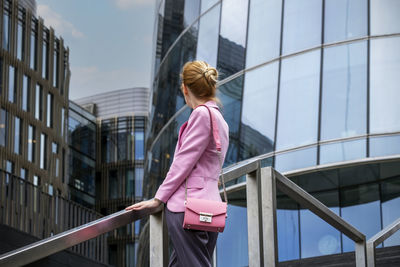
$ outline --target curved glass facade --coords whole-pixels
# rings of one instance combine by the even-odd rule
[[[221,73],[218,96],[222,103],[224,116],[230,126],[230,143],[225,166],[254,157],[263,158],[264,166],[272,166],[282,172],[328,164],[338,166],[331,169],[292,177],[300,185],[370,237],[399,216],[400,191],[396,189],[400,182],[399,161],[386,162],[384,158],[400,156],[400,110],[398,106],[400,77],[400,18],[400,4],[395,0],[274,0],[204,1],[182,1],[160,1],[157,37],[156,66],[152,91],[152,102],[145,171],[148,198],[152,198],[172,162],[179,127],[189,117],[190,109],[185,106],[179,88],[179,72],[186,61],[195,59],[204,60],[217,67]],[[354,249],[353,243],[311,213],[283,195],[278,196],[278,234],[279,260],[283,261],[344,252]],[[219,238],[217,250],[217,266],[243,266],[248,264],[247,245],[246,192],[237,192],[231,197],[231,213],[226,230]],[[383,246],[400,245],[399,236],[387,240]],[[341,162],[360,161],[351,167],[343,167]],[[172,16],[168,12],[179,3],[181,10],[173,9],[176,16]],[[374,163],[362,164],[368,158],[374,159]],[[367,214],[374,214],[373,220],[366,220]]]

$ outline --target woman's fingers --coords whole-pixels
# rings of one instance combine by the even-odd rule
[[[147,200],[149,201],[144,201],[137,203],[125,208],[125,210],[140,210],[146,208],[154,208],[159,206],[160,204],[160,202],[153,200]]]

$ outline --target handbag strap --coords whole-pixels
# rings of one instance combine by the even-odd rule
[[[222,169],[222,160],[221,147],[221,143],[219,134],[218,130],[218,126],[214,116],[208,106],[203,104],[201,104],[196,107],[201,106],[205,106],[209,112],[211,120],[211,128],[214,141],[216,145],[216,150],[218,155],[220,166],[220,174],[222,182],[224,193],[224,199],[227,204],[228,202],[227,195],[224,180],[224,175]],[[188,177],[186,177],[185,186],[185,203],[186,205],[187,197],[187,185]]]

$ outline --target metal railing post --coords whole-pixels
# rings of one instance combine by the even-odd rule
[[[276,182],[274,172],[271,167],[266,167],[261,169],[261,177],[260,181],[261,193],[260,195],[261,199],[261,218],[262,224],[263,256],[264,266],[269,266],[273,267],[277,266],[278,262],[277,234],[276,204]]]
[[[247,183],[246,187],[247,201],[247,211],[248,233],[248,258],[250,267],[257,267],[262,266],[261,262],[262,256],[261,247],[261,243],[260,236],[261,238],[260,227],[259,207],[258,186],[258,175],[259,169],[246,175]]]
[[[149,219],[150,221],[150,266],[161,266],[165,267],[168,266],[168,257],[169,259],[168,250],[168,240],[164,210],[157,213],[151,214]]]
[[[369,242],[367,242],[367,248],[366,246],[367,254],[367,266],[370,267],[375,267],[375,245],[373,243]]]
[[[366,248],[366,244],[365,240],[363,241],[355,242],[355,255],[356,267],[366,267],[367,265]]]

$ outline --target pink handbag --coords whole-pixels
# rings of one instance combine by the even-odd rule
[[[216,122],[214,117],[208,106],[202,105],[206,107],[210,113],[212,134],[216,145],[216,150],[218,155],[221,168],[221,176],[224,192],[224,198],[225,202],[214,201],[202,199],[187,198],[187,179],[186,177],[185,190],[185,210],[184,215],[183,228],[190,229],[214,232],[223,232],[225,227],[225,223],[227,216],[227,204],[228,204],[222,169],[221,143]]]

